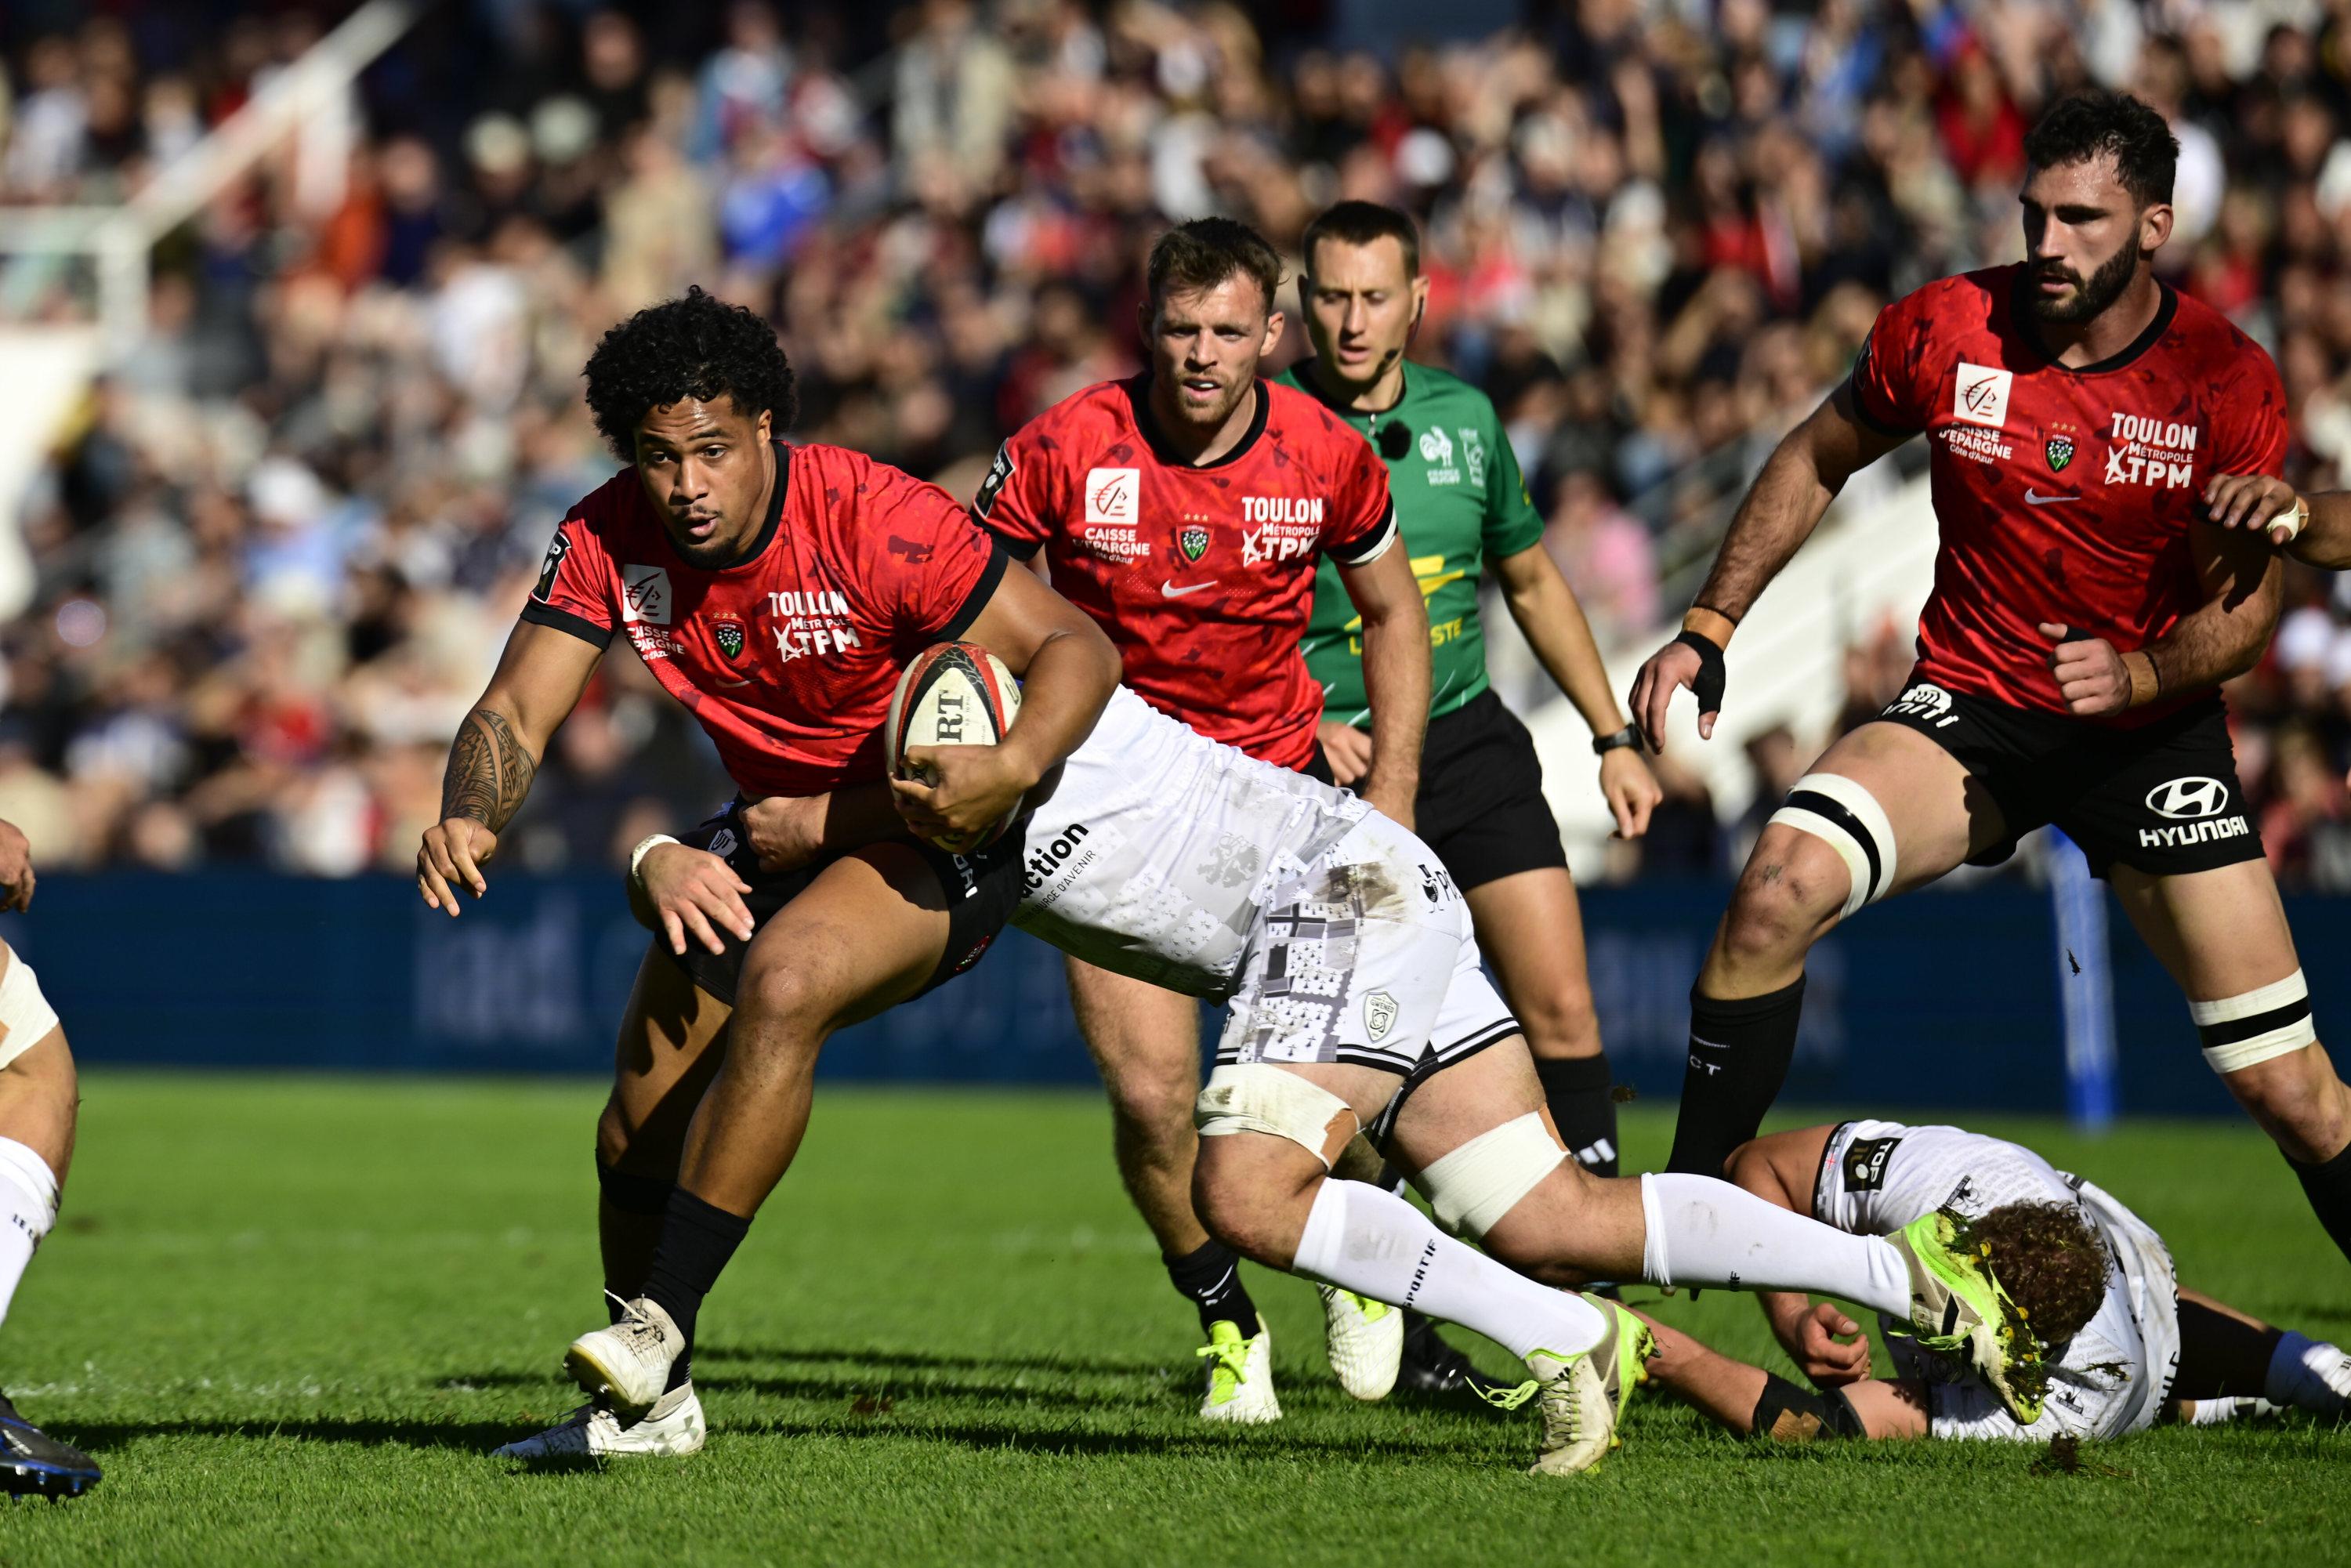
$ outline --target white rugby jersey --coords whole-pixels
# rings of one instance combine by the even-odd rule
[[[1026,894],[1011,923],[1080,958],[1173,989],[1220,1000],[1231,994],[1252,928],[1280,891],[1364,819],[1371,809],[1357,798],[1209,739],[1121,686],[1085,741],[1069,757],[1051,796],[1035,806],[1027,832]]]
[[[2177,1287],[2171,1260],[2158,1235],[2121,1204],[2085,1179],[2058,1171],[2038,1154],[2012,1143],[1945,1125],[1912,1126],[1876,1120],[1840,1124],[1829,1140],[1813,1195],[1813,1218],[1850,1233],[1885,1235],[1939,1207],[1971,1219],[2010,1203],[2034,1201],[2079,1204],[2113,1253],[2106,1296],[2096,1313],[2053,1362],[2043,1416],[2029,1428],[2016,1422],[1972,1375],[1917,1353],[1915,1342],[1891,1335],[1886,1342],[1905,1375],[1928,1378],[1930,1429],[1934,1437],[2041,1440],[2062,1435],[2105,1438],[2145,1428],[2159,1413],[2178,1364]]]

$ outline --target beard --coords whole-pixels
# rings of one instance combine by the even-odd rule
[[[1223,388],[1219,396],[1207,405],[1192,405],[1181,395],[1180,380],[1176,383],[1176,394],[1173,400],[1177,418],[1185,423],[1209,430],[1222,427],[1254,388],[1254,377],[1239,379],[1235,384]]]
[[[2136,245],[2126,244],[2085,281],[2067,268],[2048,267],[2036,268],[2036,277],[2059,277],[2075,285],[2075,294],[2069,298],[2053,300],[2035,293],[2032,302],[2035,314],[2043,320],[2071,323],[2085,322],[2095,318],[2116,301],[2134,276],[2139,257]]]

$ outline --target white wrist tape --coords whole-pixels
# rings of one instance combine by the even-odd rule
[[[2301,969],[2285,978],[2233,998],[2211,1001],[2190,1001],[2189,1009],[2202,1041],[2204,1057],[2213,1070],[2225,1075],[2302,1049],[2316,1040],[2306,983]]]
[[[632,850],[629,861],[629,874],[632,882],[642,887],[643,882],[641,868],[644,857],[654,848],[663,844],[674,844],[681,841],[674,836],[658,832],[648,836],[637,843]]]
[[[1417,1185],[1428,1198],[1439,1224],[1472,1240],[1482,1240],[1486,1233],[1568,1157],[1538,1114],[1531,1112],[1475,1136],[1427,1166]]]

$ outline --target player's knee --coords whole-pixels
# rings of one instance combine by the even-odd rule
[[[1767,831],[1743,873],[1722,927],[1721,945],[1729,956],[1743,960],[1781,960],[1799,956],[1838,919],[1849,886],[1844,867],[1835,853],[1817,841],[1797,834]]]
[[[1541,1270],[1560,1263],[1553,1243],[1563,1227],[1556,1222],[1578,1199],[1577,1185],[1587,1178],[1538,1113],[1530,1112],[1469,1139],[1424,1167],[1416,1183],[1441,1226],[1524,1271]]]
[[[1243,1256],[1272,1267],[1286,1268],[1294,1256],[1312,1190],[1323,1173],[1298,1149],[1270,1136],[1246,1135],[1206,1142],[1194,1171],[1193,1203],[1196,1218],[1213,1238]]]
[[[739,980],[734,1031],[734,1049],[741,1050],[758,1040],[770,1050],[799,1038],[819,1039],[836,1010],[837,1002],[831,991],[798,966],[773,963],[754,973],[747,969]]]
[[[2223,1079],[2234,1096],[2290,1157],[2305,1164],[2321,1163],[2351,1144],[2351,1105],[2321,1051],[2305,1051],[2230,1071]]]

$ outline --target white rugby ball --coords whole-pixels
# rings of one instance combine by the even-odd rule
[[[987,649],[975,643],[948,641],[925,649],[910,663],[895,688],[885,723],[885,764],[893,779],[930,782],[921,768],[906,760],[910,747],[998,745],[1019,714],[1020,692],[1008,667]],[[968,853],[996,841],[1019,815],[1018,800],[1001,820],[969,835],[932,841],[953,853]]]

